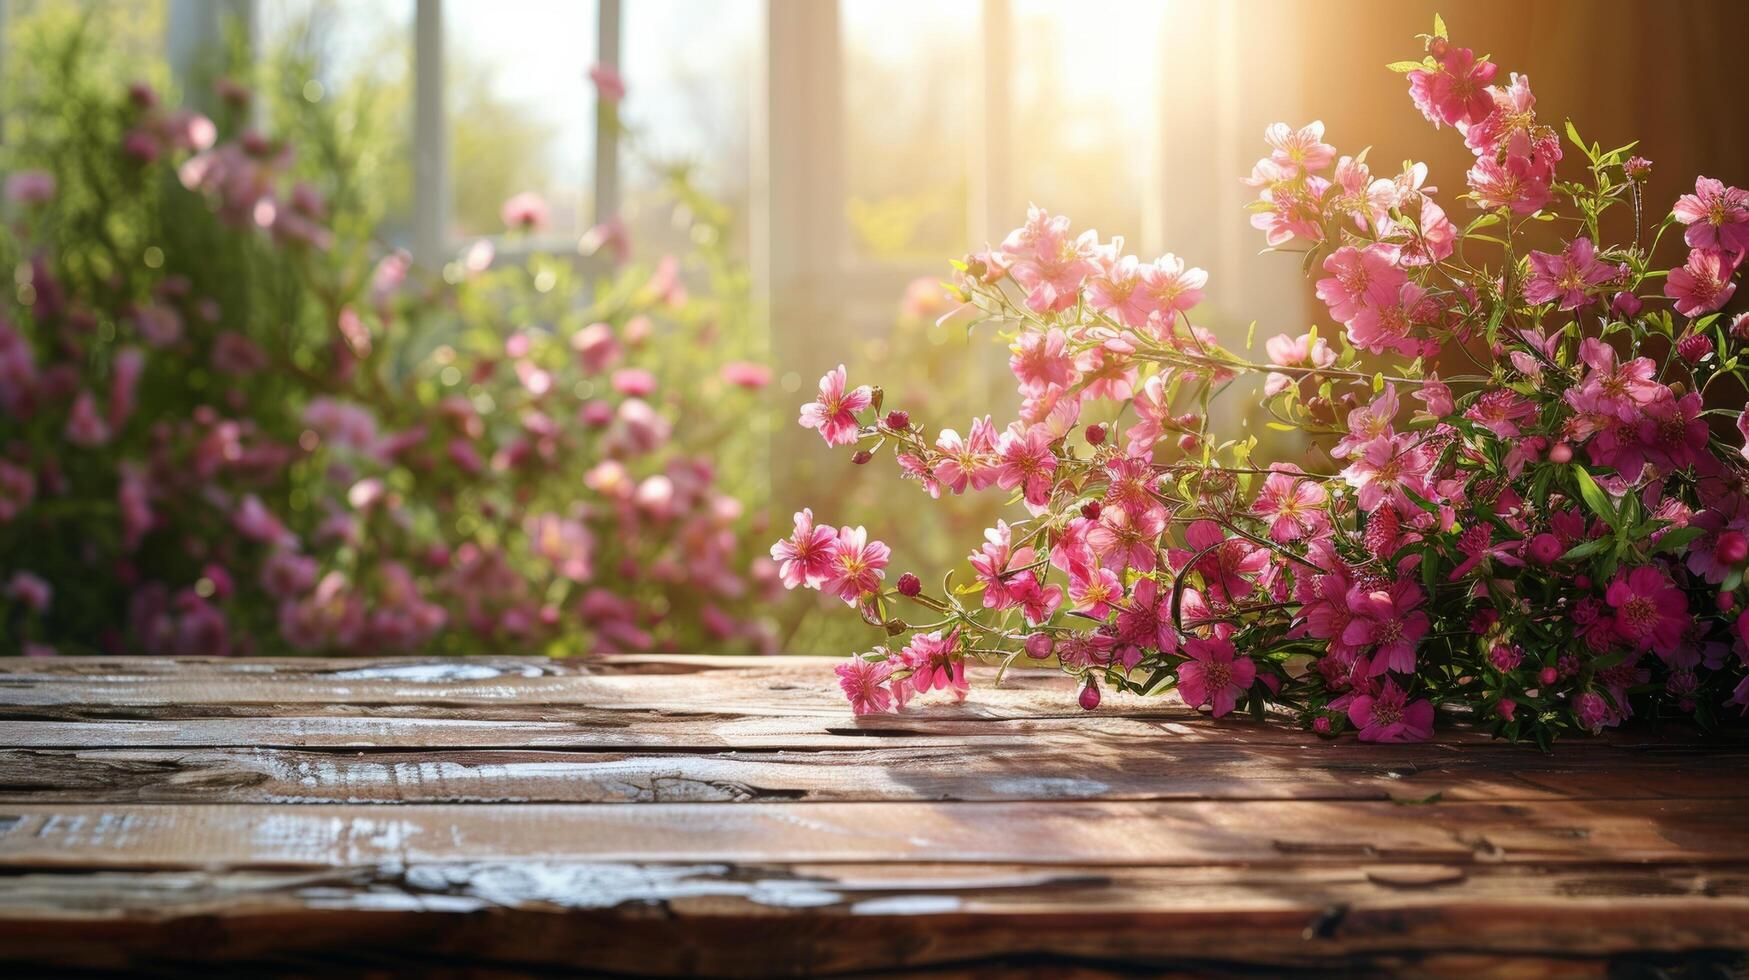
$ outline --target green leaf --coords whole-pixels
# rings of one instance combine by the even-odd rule
[[[1433,36],[1442,39],[1449,39],[1445,23],[1439,14],[1435,12],[1434,19]]]
[[[1614,544],[1613,538],[1599,538],[1583,542],[1570,549],[1562,556],[1562,560],[1579,560],[1591,558],[1603,552]]]
[[[1393,62],[1386,66],[1390,71],[1400,73],[1406,73],[1419,70],[1424,70],[1426,66],[1420,61],[1398,61]]]
[[[1588,507],[1613,528],[1617,527],[1618,519],[1615,509],[1606,495],[1587,471],[1581,465],[1573,464],[1573,469],[1581,496]]]
[[[1672,551],[1677,550],[1707,533],[1704,528],[1691,526],[1668,530],[1659,540],[1654,552]]]

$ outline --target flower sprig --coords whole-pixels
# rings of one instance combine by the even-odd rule
[[[1569,730],[1601,730],[1642,711],[1675,711],[1714,724],[1724,707],[1749,704],[1749,613],[1739,610],[1749,546],[1749,477],[1741,437],[1745,322],[1723,316],[1749,243],[1749,194],[1705,177],[1649,230],[1642,187],[1651,165],[1629,144],[1609,151],[1540,121],[1529,80],[1453,44],[1438,21],[1420,59],[1390,66],[1407,76],[1412,102],[1435,127],[1453,127],[1476,157],[1461,194],[1443,198],[1423,163],[1375,177],[1364,153],[1342,156],[1319,124],[1268,127],[1268,151],[1245,181],[1259,192],[1250,217],[1272,250],[1299,253],[1334,326],[1266,339],[1263,358],[1230,349],[1193,318],[1209,277],[1171,253],[1149,263],[1039,207],[1000,244],[955,262],[951,288],[960,304],[941,326],[996,325],[1022,400],[1017,419],[999,427],[989,414],[933,436],[874,387],[851,387],[842,366],[827,374],[800,421],[864,464],[885,449],[931,497],[1003,489],[1022,512],[990,529],[968,558],[969,580],[950,572],[933,594],[910,572],[886,583],[887,550],[864,529],[819,527],[808,510],[773,551],[785,585],[835,593],[882,633],[881,645],[839,667],[840,684],[857,713],[898,709],[929,690],[966,697],[968,660],[1055,667],[1078,679],[1082,707],[1097,708],[1103,688],[1179,697],[1214,714],[1287,712],[1320,734],[1356,730],[1364,741],[1427,739],[1439,708],[1462,714],[1504,736],[1545,742]],[[1210,421],[1217,398],[1242,378],[1259,378],[1268,428],[1303,434],[1313,450],[1300,463],[1259,461],[1257,437],[1218,438]],[[1664,232],[1681,227],[1688,254],[1673,269],[1658,266]],[[1612,243],[1618,205],[1631,209],[1631,236]],[[1584,155],[1581,178],[1562,177],[1567,147]],[[925,624],[899,618],[904,603],[924,611]]]

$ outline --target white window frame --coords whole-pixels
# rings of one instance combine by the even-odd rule
[[[799,352],[824,341],[818,324],[846,318],[888,318],[906,280],[942,273],[946,262],[884,262],[855,256],[845,218],[842,34],[838,0],[765,0],[763,70],[754,77],[750,237],[754,282],[774,320],[774,341]],[[1293,16],[1293,0],[1236,0],[1217,4],[1171,3],[1161,25],[1161,65],[1147,137],[1150,179],[1143,188],[1141,228],[1125,229],[1145,258],[1216,230],[1215,246],[1183,258],[1210,270],[1213,302],[1258,318],[1261,329],[1297,329],[1305,314],[1297,267],[1278,256],[1262,256],[1241,210],[1249,194],[1237,180],[1246,170],[1249,127],[1259,134],[1266,119],[1295,117],[1297,92],[1257,91],[1240,64],[1239,44],[1245,19]],[[999,240],[1022,216],[1027,196],[1010,171],[1013,146],[1013,15],[1010,0],[981,0],[972,100],[977,125],[968,141],[968,240],[976,247]],[[461,244],[447,236],[452,174],[444,102],[444,0],[413,0],[415,208],[412,250],[417,261],[436,267],[453,257]],[[234,16],[254,24],[256,0],[171,0],[167,48],[173,69],[185,77],[202,45],[221,35],[223,18]],[[597,223],[618,214],[622,203],[620,159],[611,106],[596,98],[595,156],[588,173]],[[596,63],[621,70],[624,0],[598,0]],[[1214,50],[1213,70],[1189,78],[1181,52]],[[1251,37],[1246,58],[1280,65],[1299,56],[1290,48],[1259,53]],[[1198,145],[1187,149],[1176,136],[1194,132]],[[529,247],[506,242],[510,254]]]

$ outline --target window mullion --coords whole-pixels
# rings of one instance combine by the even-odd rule
[[[413,122],[415,178],[415,197],[413,251],[415,259],[427,268],[437,268],[445,261],[450,203],[449,152],[444,86],[443,0],[416,0],[414,30],[414,117]]]
[[[619,135],[616,107],[598,93],[596,100],[596,140],[593,179],[594,218],[598,223],[617,216],[621,206]],[[622,8],[621,0],[598,0],[597,64],[617,72],[621,72]]]

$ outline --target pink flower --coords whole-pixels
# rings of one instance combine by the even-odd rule
[[[1314,121],[1297,130],[1291,130],[1287,123],[1278,122],[1266,127],[1264,140],[1272,149],[1270,159],[1280,166],[1282,174],[1287,177],[1320,171],[1335,161],[1336,149],[1323,141],[1325,127],[1321,121]]]
[[[1270,552],[1241,537],[1227,534],[1214,520],[1198,520],[1185,529],[1185,540],[1191,551],[1171,553],[1174,565],[1181,565],[1200,552],[1202,556],[1191,567],[1200,574],[1211,597],[1231,601],[1249,594],[1255,587],[1255,579],[1270,569]]]
[[[517,194],[505,201],[501,209],[501,219],[508,229],[519,231],[527,231],[545,228],[549,221],[549,212],[547,204],[541,196],[530,191],[525,191]]]
[[[1119,611],[1117,622],[1118,636],[1125,643],[1170,653],[1178,648],[1178,636],[1173,624],[1171,608],[1171,590],[1162,587],[1152,577],[1145,577],[1136,582],[1127,605]]]
[[[1169,321],[1176,315],[1187,311],[1199,304],[1209,276],[1202,268],[1186,267],[1185,261],[1168,252],[1151,264],[1143,266],[1140,271],[1142,288],[1156,315]]]
[[[843,364],[821,378],[817,400],[801,406],[799,420],[804,428],[817,429],[828,446],[851,445],[857,441],[860,426],[854,414],[872,405],[872,392],[868,385],[846,390],[847,372]]]
[[[1485,60],[1477,62],[1472,49],[1449,47],[1439,59],[1439,66],[1433,71],[1417,70],[1408,73],[1411,97],[1417,107],[1429,121],[1435,124],[1466,125],[1480,122],[1494,109],[1494,100],[1489,88],[1498,66]]]
[[[1028,547],[1014,549],[1012,543],[1012,528],[1004,521],[998,520],[996,527],[985,530],[985,542],[978,551],[967,558],[983,587],[983,604],[986,608],[1005,609],[1015,605],[1009,590],[1011,579],[1019,576],[1010,569],[1023,568],[1032,562],[1033,550]]]
[[[1291,464],[1275,464],[1252,505],[1252,513],[1270,521],[1269,537],[1278,542],[1290,542],[1314,535],[1329,525],[1323,510],[1328,498],[1325,488],[1318,482],[1304,479]]]
[[[1086,283],[1087,302],[1092,307],[1105,313],[1125,326],[1138,328],[1145,325],[1154,308],[1146,292],[1141,289],[1142,282],[1141,265],[1135,256],[1126,254],[1104,271],[1089,278]]]
[[[1314,338],[1312,332],[1294,337],[1281,333],[1265,341],[1265,350],[1272,364],[1287,367],[1307,367],[1326,368],[1336,363],[1337,355],[1324,338]],[[1267,375],[1264,390],[1265,397],[1273,397],[1285,391],[1294,384],[1299,375],[1282,372],[1272,372]]]
[[[889,710],[893,704],[893,694],[885,687],[894,670],[893,664],[887,661],[871,661],[858,654],[847,662],[838,665],[835,670],[840,686],[856,715],[880,713]]]
[[[0,523],[10,522],[31,505],[35,498],[36,490],[36,476],[31,470],[0,459]]]
[[[854,606],[863,595],[879,590],[890,556],[890,549],[882,542],[868,540],[866,528],[860,526],[840,528],[826,579],[820,586],[822,591],[836,595]]]
[[[280,548],[296,547],[297,539],[262,502],[255,494],[245,496],[232,515],[233,528],[246,539]]]
[[[733,361],[725,364],[721,367],[719,374],[726,383],[751,390],[756,390],[768,386],[771,380],[771,370],[766,365],[748,361]]]
[[[109,395],[108,425],[111,429],[119,431],[131,415],[135,405],[138,386],[145,366],[145,353],[137,347],[128,347],[116,352],[112,364],[112,374]],[[230,336],[229,331],[220,337]]]
[[[1349,720],[1360,729],[1358,737],[1364,742],[1398,742],[1425,741],[1431,737],[1434,717],[1433,707],[1425,698],[1409,703],[1405,693],[1392,679],[1387,679],[1376,694],[1360,694],[1348,704]]]
[[[1614,627],[1618,636],[1639,651],[1652,649],[1666,659],[1676,652],[1691,622],[1686,598],[1663,571],[1653,565],[1619,570],[1606,593],[1606,601],[1614,610]]]
[[[95,398],[89,390],[81,390],[73,403],[65,428],[65,437],[72,444],[85,448],[95,448],[106,444],[111,437],[110,429],[96,406]]]
[[[1053,387],[1066,389],[1074,382],[1074,358],[1065,352],[1067,337],[1060,329],[1053,328],[1047,331],[1030,330],[1020,336],[1011,348],[1010,369],[1020,382],[1020,394],[1031,396],[1041,395]]]
[[[1429,617],[1420,607],[1426,596],[1418,585],[1408,580],[1400,580],[1390,585],[1369,589],[1357,587],[1349,592],[1348,601],[1354,617],[1347,625],[1342,636],[1344,642],[1353,646],[1374,648],[1371,672],[1376,675],[1389,670],[1407,674],[1414,672],[1416,647],[1430,629]]]
[[[1532,272],[1522,287],[1525,301],[1534,305],[1558,300],[1558,308],[1562,310],[1576,309],[1588,302],[1588,292],[1608,282],[1615,276],[1617,269],[1597,258],[1595,247],[1589,238],[1581,237],[1572,240],[1561,255],[1532,251],[1529,260]]]
[[[1348,340],[1356,347],[1373,353],[1392,351],[1404,356],[1414,356],[1419,354],[1422,345],[1409,335],[1418,318],[1426,315],[1424,308],[1430,306],[1426,301],[1426,289],[1412,282],[1405,282],[1391,302],[1382,305],[1366,306],[1358,310],[1347,323]]]
[[[1674,300],[1675,309],[1684,316],[1695,317],[1720,309],[1733,295],[1737,285],[1731,280],[1735,270],[1735,262],[1721,253],[1712,250],[1696,248],[1691,251],[1684,266],[1671,270],[1666,281],[1664,295]]]
[[[623,100],[626,94],[626,86],[620,73],[612,67],[596,63],[589,68],[588,75],[591,81],[596,86],[600,99],[610,103],[617,103]]]
[[[623,350],[614,333],[612,326],[604,322],[588,324],[570,337],[569,345],[576,354],[580,368],[587,375],[597,374],[611,366],[622,356]]]
[[[1426,477],[1432,462],[1431,455],[1416,435],[1403,433],[1376,439],[1365,445],[1358,456],[1342,472],[1343,479],[1357,491],[1356,499],[1362,511],[1369,513],[1387,503],[1403,513],[1419,510],[1406,494],[1413,491],[1425,498],[1427,489]]]
[[[1696,178],[1695,193],[1681,196],[1673,207],[1673,214],[1685,227],[1685,242],[1693,248],[1740,254],[1749,249],[1749,192],[1725,185],[1717,179],[1701,176]]]
[[[1364,308],[1387,305],[1396,301],[1401,287],[1406,281],[1406,274],[1394,264],[1394,253],[1388,246],[1373,244],[1361,249],[1344,245],[1325,260],[1323,268],[1334,275],[1316,282],[1316,293],[1330,308],[1332,316],[1340,322],[1347,323]]]
[[[1235,709],[1238,698],[1244,695],[1256,679],[1256,665],[1247,657],[1238,656],[1232,641],[1222,638],[1189,637],[1183,644],[1183,650],[1188,659],[1178,667],[1178,692],[1188,707],[1211,706],[1213,717],[1221,717]]]
[[[838,531],[830,526],[815,526],[811,509],[804,509],[794,515],[794,530],[790,538],[775,543],[770,550],[771,558],[778,563],[780,579],[788,590],[804,585],[809,588],[820,588],[832,575]]]
[[[650,396],[656,390],[656,378],[650,371],[636,368],[623,368],[613,372],[609,380],[614,390],[620,394],[642,398]]]
[[[1347,433],[1329,452],[1333,457],[1344,458],[1364,449],[1368,444],[1381,437],[1393,434],[1393,422],[1399,411],[1399,401],[1393,384],[1388,384],[1370,404],[1350,410],[1346,419]]]
[[[1020,575],[1009,590],[1013,601],[1022,610],[1026,621],[1035,626],[1045,623],[1054,615],[1061,605],[1063,594],[1060,585],[1045,586],[1037,576],[1031,573],[1025,573]]]
[[[1655,380],[1657,366],[1651,358],[1643,357],[1621,364],[1614,349],[1598,338],[1585,338],[1580,342],[1579,358],[1590,370],[1577,389],[1571,389],[1563,394],[1564,400],[1579,413],[1608,415],[1625,422],[1637,420],[1645,407],[1667,394],[1669,390]]]
[[[6,598],[23,603],[26,607],[39,614],[46,612],[52,599],[53,593],[52,586],[38,575],[28,571],[16,571],[6,583],[4,594]]]
[[[1086,528],[1086,542],[1089,549],[1098,555],[1105,565],[1121,572],[1130,569],[1145,573],[1153,570],[1158,563],[1159,539],[1166,526],[1168,515],[1164,506],[1150,500],[1140,502],[1114,503],[1103,508],[1097,520]]]
[[[1123,598],[1124,590],[1121,581],[1112,570],[1101,568],[1082,568],[1079,574],[1070,575],[1069,598],[1076,611],[1083,613],[1095,619],[1104,620],[1110,613],[1114,604]]]
[[[1552,191],[1548,178],[1538,173],[1528,158],[1510,157],[1503,163],[1491,156],[1478,160],[1466,174],[1466,181],[1475,197],[1475,204],[1487,210],[1505,207],[1515,214],[1532,214],[1552,200]]]
[[[960,654],[959,633],[950,630],[944,637],[940,631],[914,635],[909,644],[900,651],[898,659],[913,671],[908,681],[910,687],[918,694],[937,689],[951,691],[957,700],[963,700],[968,689],[963,658]]]
[[[1052,215],[1040,208],[1031,207],[1025,225],[1011,233],[1002,243],[1001,251],[1010,261],[1009,274],[1027,293],[1026,304],[1036,313],[1059,312],[1077,303],[1083,281],[1100,269],[1094,261],[1096,237],[1091,230],[1072,240],[1067,217]]]
[[[1464,418],[1476,422],[1502,440],[1514,440],[1522,436],[1517,424],[1535,418],[1537,414],[1537,404],[1509,389],[1500,388],[1486,391],[1465,411]]]
[[[1325,178],[1310,175],[1300,183],[1284,180],[1272,183],[1260,192],[1258,211],[1251,216],[1252,226],[1265,232],[1268,247],[1278,248],[1298,238],[1313,242],[1323,241],[1324,198],[1333,185]],[[1280,169],[1273,162],[1265,160],[1270,167]]]
[[[938,436],[936,447],[945,458],[934,466],[934,476],[939,483],[959,495],[969,487],[981,491],[996,481],[1000,466],[995,456],[997,436],[988,415],[980,419],[973,419],[969,438],[962,438],[954,429],[942,429]]]
[[[32,205],[44,203],[52,199],[57,191],[57,181],[53,174],[39,170],[21,170],[8,175],[5,181],[4,192],[6,199],[19,204]]]
[[[1004,432],[996,448],[1000,461],[996,482],[1003,489],[1021,488],[1025,502],[1031,507],[1040,508],[1047,506],[1051,496],[1056,460],[1051,448],[1052,434],[1043,426],[1024,427],[1017,422]]]

